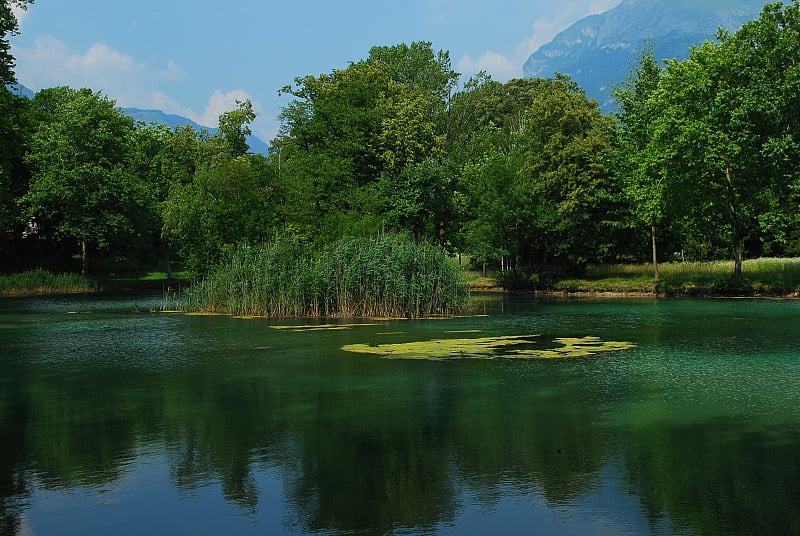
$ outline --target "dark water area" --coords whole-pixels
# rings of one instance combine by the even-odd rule
[[[159,297],[75,297],[0,299],[0,534],[19,536],[125,534],[454,534],[800,535],[800,300],[537,300],[494,295],[476,298],[475,315],[444,320],[326,321],[245,319],[158,313]],[[494,359],[402,360],[344,351],[344,345],[399,343],[442,339],[534,335],[546,346],[559,337],[589,337],[635,343],[634,348],[567,359],[506,359],[499,350]]]

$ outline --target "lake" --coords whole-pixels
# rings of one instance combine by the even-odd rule
[[[783,535],[800,533],[800,300],[535,299],[497,295],[476,296],[474,314],[459,318],[423,320],[333,321],[254,319],[159,313],[160,297],[103,296],[0,299],[0,535],[327,534]],[[451,359],[414,359],[402,344],[488,338],[514,345],[492,347],[487,359],[462,350]],[[542,359],[536,353],[564,347],[562,338],[631,343],[577,357]],[[365,345],[383,355],[346,351],[349,345]]]

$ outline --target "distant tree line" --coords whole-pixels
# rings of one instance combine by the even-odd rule
[[[483,73],[460,85],[447,52],[433,50],[429,42],[372,47],[367,58],[317,76],[299,77],[280,91],[292,99],[280,114],[281,129],[267,156],[250,154],[245,140],[255,115],[249,100],[221,116],[218,134],[135,123],[99,91],[61,87],[43,89],[30,100],[14,96],[5,86],[13,81],[13,57],[0,45],[2,88],[0,92],[0,262],[7,271],[38,267],[91,271],[138,270],[161,264],[169,270],[174,260],[197,274],[205,273],[239,244],[260,244],[282,233],[319,246],[340,238],[399,232],[467,257],[474,266],[500,269],[521,284],[534,284],[538,278],[582,271],[590,263],[653,260],[657,279],[659,262],[676,258],[735,258],[737,275],[746,256],[800,256],[800,6],[796,0],[788,4],[768,4],[758,19],[691,50],[688,59],[659,64],[646,46],[629,78],[614,89],[618,112],[608,116],[568,77],[495,82]],[[17,28],[8,0],[2,0],[0,44]]]

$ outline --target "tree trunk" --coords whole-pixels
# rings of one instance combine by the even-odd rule
[[[654,279],[657,283],[660,279],[660,275],[657,254],[656,226],[654,218],[651,222],[651,228],[652,250],[652,259],[654,274]]]
[[[732,229],[732,236],[735,255],[734,276],[737,280],[742,278],[742,267],[744,252],[744,241],[740,227],[738,217],[732,171],[730,165],[726,165],[726,172],[728,199],[728,206]]]
[[[174,276],[169,250],[167,249],[166,248],[165,255],[165,262],[166,266],[167,278],[168,280],[172,280]]]
[[[88,272],[87,248],[85,239],[81,239],[81,256],[82,264],[81,275],[85,277]]]
[[[734,276],[737,280],[742,278],[742,268],[744,257],[744,244],[742,239],[738,239],[735,245],[735,257],[734,272]]]

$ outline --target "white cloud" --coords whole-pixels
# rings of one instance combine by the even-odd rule
[[[210,98],[206,108],[197,121],[200,125],[214,127],[218,126],[218,119],[221,114],[236,109],[236,101],[254,100],[244,89],[237,89],[224,94],[219,90],[215,91]],[[254,105],[256,112],[258,108]]]
[[[522,64],[501,54],[494,52],[488,52],[475,61],[470,55],[466,55],[457,63],[457,70],[466,76],[470,76],[481,71],[486,71],[494,80],[501,81],[506,81],[513,78],[518,78],[522,76]]]
[[[84,52],[76,52],[63,42],[51,36],[43,36],[35,39],[33,48],[15,48],[14,53],[17,60],[17,77],[20,82],[34,90],[61,85],[67,85],[75,88],[86,87],[101,91],[120,106],[159,110],[189,118],[201,125],[213,128],[218,125],[218,116],[236,108],[236,101],[252,100],[255,112],[260,115],[261,107],[244,88],[225,92],[217,89],[210,97],[204,110],[198,113],[158,88],[166,82],[184,78],[187,74],[177,63],[171,60],[163,67],[156,67],[146,62],[142,62],[103,43],[96,43]]]
[[[120,82],[125,81],[126,85],[135,79],[139,79],[146,74],[148,68],[146,64],[135,62],[133,58],[114,49],[102,43],[93,44],[84,54],[73,53],[60,65],[64,70],[65,75],[71,78],[76,77],[82,80],[90,80],[90,86],[108,91],[119,88]]]
[[[178,80],[184,78],[186,74],[185,71],[172,60],[169,60],[165,69],[159,72],[160,77],[166,80]]]
[[[101,90],[110,97],[117,100],[121,106],[142,106],[141,96],[146,94],[153,82],[159,78],[158,72],[145,62],[141,62],[103,43],[96,43],[84,52],[76,52],[63,42],[51,36],[36,37],[33,48],[15,47],[14,52],[17,62],[17,78],[25,85],[35,89],[60,85],[68,85],[72,87],[89,87],[95,90]],[[177,66],[168,66],[166,71],[177,71]]]
[[[22,25],[24,19],[27,14],[27,10],[12,4],[11,9],[13,14],[17,20],[20,26]]]

